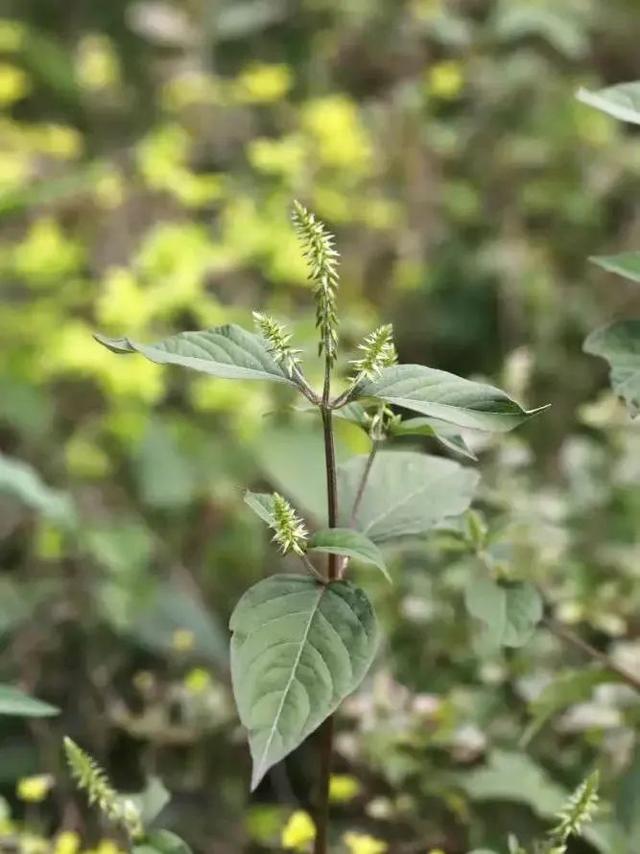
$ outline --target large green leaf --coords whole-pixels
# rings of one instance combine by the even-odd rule
[[[515,647],[521,646],[529,640],[542,616],[543,609],[541,596],[532,584],[521,582],[498,582],[485,575],[480,575],[473,578],[466,590],[465,603],[470,614],[481,622],[483,630],[480,641],[484,649],[494,649],[500,646]]]
[[[258,337],[236,325],[225,325],[220,327],[200,331],[184,332],[173,335],[156,343],[147,345],[134,342],[127,338],[110,338],[100,335],[95,336],[96,340],[115,353],[138,352],[157,364],[174,364],[221,378],[238,379],[269,380],[294,385],[266,349]]]
[[[353,525],[375,542],[382,542],[400,537],[424,534],[447,517],[459,515],[468,509],[479,477],[476,472],[448,459],[404,451],[380,451],[375,457]],[[352,511],[367,462],[367,456],[359,456],[338,467],[339,525],[350,528]]]
[[[632,416],[636,416],[640,410],[640,319],[633,319],[618,322],[603,328],[597,329],[588,336],[584,343],[585,352],[603,358],[609,362],[611,369],[610,374],[612,387],[617,394],[625,400]]]
[[[358,686],[369,667],[376,649],[377,625],[373,610],[365,594],[353,585],[342,581],[323,585],[306,576],[276,575],[260,582],[248,590],[238,603],[231,617],[231,664],[233,689],[241,720],[248,731],[253,764],[251,788],[255,789],[269,768],[289,754],[334,711],[342,700]]]
[[[381,570],[387,580],[391,581],[383,556],[379,548],[369,538],[359,531],[349,528],[326,528],[314,533],[309,541],[308,549],[314,551],[344,555],[375,566]]]
[[[433,438],[448,450],[473,460],[477,460],[476,456],[468,447],[465,440],[454,425],[435,418],[423,417],[417,417],[392,422],[390,432],[392,436],[399,437],[417,435]]]
[[[23,461],[0,454],[0,495],[5,494],[16,499],[31,509],[42,514],[57,523],[69,525],[73,524],[75,516],[72,501],[67,494],[49,487],[32,467]]]
[[[607,271],[618,274],[635,282],[640,282],[640,252],[636,251],[630,251],[611,256],[595,256],[588,259]]]
[[[594,92],[581,88],[577,94],[578,99],[584,103],[596,108],[620,120],[640,125],[640,82],[627,82],[602,89]]]
[[[37,699],[33,698],[19,690],[11,686],[5,685],[0,685],[0,715],[7,715],[25,717],[43,717],[55,715],[59,713],[58,709]]]
[[[512,429],[545,407],[528,411],[524,409],[504,392],[492,386],[470,381],[447,372],[420,365],[407,364],[385,368],[375,380],[365,382],[358,387],[357,394],[359,398],[374,398],[424,414],[461,427],[497,432],[504,432]]]
[[[539,695],[529,703],[532,719],[521,741],[526,744],[552,716],[574,704],[589,699],[595,687],[602,684],[609,684],[622,681],[619,676],[607,669],[588,667],[584,669],[566,672],[546,686]]]

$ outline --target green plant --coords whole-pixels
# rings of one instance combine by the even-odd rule
[[[64,737],[64,750],[71,773],[78,787],[86,792],[90,804],[95,804],[108,821],[125,831],[132,854],[191,854],[189,848],[183,840],[170,831],[159,829],[150,830],[149,826],[170,799],[160,781],[152,780],[146,791],[138,795],[123,795],[114,788],[107,775],[94,758],[77,745],[71,738]]]
[[[632,418],[640,413],[640,319],[635,318],[616,321],[593,331],[584,342],[585,352],[605,359],[610,365],[611,384],[614,390],[626,403]],[[636,125],[640,124],[640,82],[630,82],[612,86],[594,93],[583,89],[577,93],[580,100],[616,118]],[[640,282],[640,251],[626,251],[616,255],[594,257],[590,259],[604,270],[620,275],[636,283]]]
[[[563,806],[556,814],[556,822],[547,834],[545,838],[534,842],[531,854],[567,854],[568,849],[567,844],[570,838],[582,835],[585,828],[593,819],[598,809],[599,799],[598,793],[599,775],[596,770],[586,778],[567,799]],[[511,835],[508,841],[508,848],[509,854],[528,854],[527,850],[521,845],[516,837]],[[478,850],[470,854],[492,854],[492,852]]]
[[[378,636],[376,614],[366,593],[346,578],[351,559],[375,566],[387,575],[381,544],[407,537],[422,535],[446,518],[462,514],[469,506],[478,476],[455,462],[410,451],[380,450],[385,441],[399,435],[432,435],[447,447],[465,451],[458,427],[503,433],[522,423],[540,410],[525,410],[502,390],[421,365],[397,364],[391,325],[381,326],[364,339],[341,392],[332,392],[338,351],[338,257],[331,232],[297,201],[293,209],[293,223],[307,261],[315,302],[320,354],[324,362],[322,390],[318,393],[306,378],[299,352],[291,347],[291,334],[282,324],[263,314],[255,314],[259,337],[235,325],[177,334],[151,345],[97,336],[97,340],[116,353],[138,352],[156,363],[179,365],[217,377],[274,381],[303,396],[320,415],[324,447],[326,526],[305,521],[282,495],[246,493],[246,502],[270,527],[281,552],[299,557],[306,574],[275,574],[248,589],[231,615],[231,667],[234,693],[241,720],[248,731],[253,764],[251,788],[255,789],[271,767],[291,753],[305,738],[322,726],[316,816],[315,854],[324,854],[328,843],[328,789],[332,749],[333,713],[365,676],[376,653]],[[338,415],[367,428],[371,441],[370,454],[336,465],[333,418]],[[532,610],[534,624],[540,610],[528,604],[534,592],[519,589],[514,608]],[[519,646],[522,632],[505,626],[503,642]],[[393,406],[419,413],[421,417],[404,419],[392,411]],[[509,607],[498,593],[493,606],[506,616]],[[324,567],[316,558],[328,554]]]

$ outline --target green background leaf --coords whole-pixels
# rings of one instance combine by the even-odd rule
[[[0,685],[0,715],[8,715],[24,717],[46,717],[56,715],[60,712],[58,709],[37,699],[33,698],[19,690],[11,686],[5,685]]]
[[[626,278],[636,282],[640,282],[640,252],[636,251],[631,251],[609,256],[595,256],[590,258],[591,261],[606,271],[618,274]]]
[[[634,319],[618,322],[592,332],[584,342],[584,352],[601,357],[610,363],[611,370],[610,374],[612,387],[617,394],[624,399],[632,416],[637,415],[640,410],[640,320]]]
[[[582,88],[578,91],[577,96],[580,101],[620,120],[640,125],[640,82],[629,82],[612,86],[596,91],[592,91]]]
[[[465,603],[469,613],[483,624],[481,643],[485,649],[492,649],[500,646],[517,647],[521,646],[529,640],[542,616],[543,609],[541,596],[532,584],[524,582],[498,582],[484,574],[473,577],[466,590]]]
[[[445,518],[463,513],[469,506],[479,477],[476,472],[448,459],[403,451],[380,451],[375,457],[364,494],[355,521],[356,527],[376,543],[405,536],[425,534]],[[367,460],[366,456],[359,456],[338,467],[339,525],[349,526],[352,509]]]

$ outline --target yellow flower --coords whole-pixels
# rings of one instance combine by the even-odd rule
[[[361,120],[356,103],[344,95],[332,95],[309,101],[302,109],[302,125],[311,138],[314,155],[323,163],[329,166],[350,171],[351,175],[364,175],[370,172],[373,162],[373,150],[369,136]]]
[[[361,790],[360,784],[357,779],[350,775],[332,775],[330,779],[329,792],[329,797],[332,802],[341,803],[351,800],[358,795]]]
[[[367,834],[363,834],[352,832],[344,834],[343,840],[350,854],[383,854],[388,851],[388,847],[386,843]]]
[[[22,241],[14,247],[14,264],[17,273],[34,284],[53,284],[77,272],[84,262],[85,248],[78,242],[67,237],[55,219],[44,217],[35,221]]]
[[[60,159],[72,159],[77,157],[82,153],[83,145],[83,138],[79,131],[71,127],[54,123],[41,123],[32,126],[28,132],[28,139],[33,149],[43,154]]]
[[[200,694],[207,690],[211,684],[211,676],[209,672],[203,668],[197,667],[199,668],[194,668],[185,676],[184,685],[189,692],[195,694]]]
[[[301,810],[297,810],[290,817],[282,832],[281,843],[284,848],[291,850],[304,851],[307,845],[314,840],[316,831],[315,826],[309,814]]]
[[[16,794],[22,801],[35,803],[44,800],[47,796],[54,783],[52,776],[48,774],[40,774],[21,778],[18,782],[16,788]]]
[[[53,854],[77,854],[80,847],[80,839],[77,833],[70,831],[63,831],[57,836],[53,850]]]
[[[275,139],[257,137],[250,141],[247,147],[247,156],[250,163],[256,170],[267,174],[280,175],[284,177],[294,177],[300,174],[305,162],[306,154],[302,138],[297,135],[290,135]]]
[[[0,106],[9,106],[25,97],[30,92],[31,88],[29,76],[21,69],[12,65],[2,63],[0,66]]]
[[[92,34],[84,37],[80,42],[76,62],[76,78],[81,86],[89,91],[96,92],[116,86],[120,80],[120,65],[111,40],[104,35]]]
[[[462,67],[459,62],[452,60],[436,63],[427,70],[426,77],[426,87],[429,94],[436,98],[444,100],[452,100],[458,97],[464,86],[464,77]]]
[[[290,69],[285,64],[277,64],[255,63],[243,71],[236,80],[233,89],[236,99],[242,103],[269,103],[283,99],[292,86],[293,82]]]

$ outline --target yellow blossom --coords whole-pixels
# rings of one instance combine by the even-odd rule
[[[388,851],[388,847],[386,843],[370,835],[353,832],[349,832],[344,835],[343,840],[350,854],[383,854]]]
[[[46,798],[54,782],[52,776],[48,774],[40,774],[21,778],[18,782],[16,788],[16,793],[19,798],[26,802],[40,802]]]
[[[367,131],[361,120],[356,103],[346,96],[337,94],[311,100],[302,108],[302,121],[303,127],[311,137],[313,154],[323,163],[329,166],[349,171],[351,176],[368,174],[373,164],[373,148]]]
[[[293,84],[291,71],[285,64],[254,63],[244,70],[236,80],[233,89],[236,99],[242,103],[270,103],[283,99]]]
[[[304,851],[310,843],[314,840],[316,832],[314,823],[308,813],[301,810],[296,810],[290,817],[282,832],[281,843],[284,848],[289,850]]]
[[[0,63],[0,106],[8,106],[20,100],[30,93],[31,87],[29,76],[20,68],[4,63]]]
[[[188,691],[193,694],[203,694],[211,685],[211,676],[209,672],[203,668],[197,667],[199,668],[194,668],[185,676],[184,683],[185,686]]]
[[[426,85],[428,93],[434,97],[444,100],[452,100],[458,97],[464,86],[464,77],[462,67],[460,63],[454,60],[447,60],[435,64],[428,69],[426,75]]]
[[[63,831],[57,836],[53,850],[53,854],[77,854],[80,847],[80,839],[77,833],[70,831]]]
[[[332,802],[339,803],[350,801],[360,793],[361,789],[359,781],[351,775],[336,775],[331,775],[329,789],[329,797]]]

